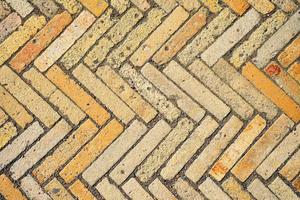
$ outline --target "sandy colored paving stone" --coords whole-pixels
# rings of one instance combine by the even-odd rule
[[[210,171],[209,170],[209,174],[215,178],[216,180],[221,181],[224,177],[230,170],[240,158],[246,150],[252,143],[255,139],[262,131],[265,127],[266,126],[266,122],[263,118],[258,115],[256,115],[248,124],[234,141],[225,151],[214,164]],[[276,131],[277,126],[281,126],[279,125],[281,121],[277,121],[276,125],[270,130],[275,129]]]
[[[222,190],[212,179],[208,177],[204,182],[200,184],[199,188],[200,190],[208,199],[213,200],[221,200],[219,199],[226,200],[230,200],[231,198],[224,192]]]
[[[296,61],[295,63],[291,65],[292,66],[288,69],[288,73],[300,84],[300,62]]]
[[[230,112],[230,108],[220,99],[216,96],[206,87],[201,83],[198,81],[175,61],[171,61],[168,65],[163,71],[164,74],[172,80],[191,96],[194,99],[201,105],[210,112],[219,120],[221,121]]]
[[[92,140],[84,146],[72,160],[60,171],[59,175],[64,179],[66,183],[70,183],[71,182],[91,164],[123,131],[123,127],[116,119],[112,119],[106,126],[102,128]]]
[[[284,178],[290,181],[292,180],[296,177],[300,170],[300,150],[298,150],[289,160],[279,172],[280,174],[284,176]]]
[[[183,6],[184,8],[190,12],[194,10],[197,10],[200,6],[201,5],[199,1],[197,0],[192,0],[188,1],[182,0],[176,0],[179,4]]]
[[[168,199],[173,200],[177,200],[177,199],[163,183],[157,178],[148,186],[150,192],[159,200],[163,200]]]
[[[137,6],[140,10],[144,11],[144,12],[148,10],[151,6],[148,1],[149,0],[130,0],[133,4]]]
[[[124,132],[105,150],[87,169],[83,172],[82,176],[90,185],[94,185],[98,179],[99,179],[118,161],[145,133],[147,129],[145,125],[139,121],[138,120],[134,120],[128,128],[124,130]]]
[[[79,14],[79,15],[64,31],[39,57],[34,61],[35,66],[41,71],[43,72],[45,71],[57,61],[75,42],[91,25],[95,20],[95,18],[92,14],[85,10]]]
[[[151,64],[147,63],[141,70],[142,74],[158,88],[168,97],[166,98],[172,99],[176,102],[179,108],[181,109],[193,119],[197,122],[201,120],[204,116],[205,115],[205,111],[195,102],[182,91],[173,83],[169,80]]]
[[[204,200],[205,198],[188,183],[188,182],[181,178],[177,179],[179,180],[176,180],[172,187],[173,187],[177,194],[182,198],[188,200]]]
[[[129,197],[133,200],[141,200],[139,199],[148,200],[153,200],[153,199],[143,188],[137,181],[135,178],[130,178],[122,187],[122,188]]]
[[[96,16],[98,17],[105,11],[108,6],[108,3],[104,0],[79,0],[82,4],[84,6],[91,12]]]
[[[234,11],[238,14],[240,15],[244,15],[242,14],[250,7],[249,3],[245,0],[221,0],[225,3]]]
[[[222,184],[222,187],[226,193],[230,196],[231,196],[232,199],[237,200],[241,199],[242,200],[254,200],[252,196],[250,195],[248,191],[244,189],[242,185],[232,176],[231,176],[225,180]]]
[[[280,177],[276,177],[276,179],[268,186],[279,199],[293,199],[298,200],[300,199],[292,190]]]
[[[12,95],[38,118],[42,122],[49,128],[57,121],[60,117],[56,111],[54,111],[52,107],[45,101],[33,90],[19,77],[10,68],[5,65],[0,68],[0,83],[5,86],[5,87]]]
[[[31,175],[28,175],[21,179],[20,184],[21,189],[22,189],[29,198],[35,200],[52,200],[52,198],[45,192],[44,191],[42,187],[37,183]]]
[[[157,122],[155,126],[151,129],[149,131],[137,145],[132,149],[112,171],[109,175],[117,184],[119,184],[123,183],[125,179],[129,176],[138,165],[145,159],[147,155],[151,153],[151,152],[165,136],[169,133],[171,128],[170,127],[165,121],[161,120]]]
[[[154,0],[159,6],[160,7],[166,12],[168,13],[172,11],[177,5],[177,4],[176,0]]]
[[[258,179],[254,179],[247,188],[253,196],[257,199],[277,200],[278,200],[278,198]]]
[[[53,179],[45,185],[44,189],[53,200],[74,200],[74,199],[70,193],[64,187],[57,179],[58,178],[55,178]]]
[[[4,111],[0,108],[0,126],[1,126],[7,121],[8,117]]]
[[[121,192],[114,184],[110,183],[110,180],[108,178],[104,178],[101,182],[97,184],[96,188],[103,197],[107,200],[125,200],[127,199]]]
[[[289,117],[295,122],[297,123],[300,119],[300,107],[295,101],[276,85],[261,72],[256,66],[249,62],[243,67],[242,71],[242,75],[246,77],[255,87],[271,100]]]
[[[189,132],[193,129],[194,125],[191,121],[186,118],[184,118],[179,121],[177,125],[164,139],[147,158],[139,168],[138,166],[138,171],[136,172],[136,176],[143,182],[145,182],[149,180],[159,169],[163,164],[170,156],[170,155],[174,153],[177,147],[182,142],[189,136]]]
[[[22,18],[24,18],[33,11],[34,8],[33,7],[27,0],[17,0],[19,1],[13,0],[6,0],[6,1],[16,12],[22,16]]]
[[[46,24],[46,20],[44,16],[33,15],[25,21],[23,25],[19,27],[17,31],[14,32],[8,37],[0,44],[0,65],[1,65],[12,56],[13,52],[14,53],[24,44],[34,35]]]
[[[55,173],[55,171],[65,164],[68,160],[74,156],[79,149],[83,146],[95,135],[98,130],[96,126],[92,121],[88,119],[84,123],[80,125],[80,127],[70,134],[66,140],[56,149],[55,149],[53,153],[44,160],[42,162],[39,166],[34,169],[32,173],[35,178],[41,183],[44,183],[51,175]]]
[[[88,189],[80,180],[76,180],[69,188],[69,189],[75,197],[79,200],[96,200],[96,198]]]
[[[281,10],[277,11],[264,21],[260,24],[258,28],[252,32],[248,39],[245,41],[243,43],[233,50],[233,52],[229,61],[237,68],[241,67],[247,60],[255,51],[257,49],[277,30],[282,26],[287,19],[286,13],[285,15]]]
[[[226,84],[207,66],[200,60],[195,60],[192,64],[188,66],[188,69],[203,83],[211,90],[220,98],[225,102],[240,116],[244,119],[247,119],[251,117],[254,111],[254,110],[251,105],[250,105],[238,94],[231,88]]]
[[[1,174],[0,177],[0,194],[7,200],[17,200],[15,199],[22,200],[27,200],[27,199],[16,186],[5,174]]]
[[[229,27],[236,18],[236,15],[231,12],[229,8],[224,8],[211,22],[207,24],[205,28],[198,34],[192,40],[177,56],[180,62],[185,65],[189,65],[199,53],[203,52],[208,46],[214,42],[217,37],[221,35],[226,28]]]
[[[46,74],[47,78],[51,81],[63,92],[72,100],[89,116],[94,120],[97,124],[102,125],[110,118],[110,114],[100,105],[87,93],[73,80],[67,75],[56,65],[55,65],[49,69]]]
[[[210,66],[214,65],[218,60],[220,58],[223,56],[236,44],[260,21],[260,14],[253,9],[250,9],[249,11],[240,18],[229,28],[209,47],[201,54],[201,58]]]
[[[2,20],[11,13],[11,9],[9,5],[7,4],[5,0],[1,0],[0,3],[0,20]]]
[[[22,21],[21,22],[21,17],[15,12],[14,12],[9,15],[2,21],[0,23],[0,42],[1,42],[10,34],[14,31],[20,26]]]
[[[287,67],[295,61],[300,55],[300,36],[299,36],[292,41],[292,43],[287,46],[282,53],[279,54],[278,58],[277,58],[279,62],[283,67]]]
[[[0,149],[6,145],[13,137],[17,135],[17,129],[12,122],[8,122],[6,123],[1,127],[0,128]]]
[[[140,94],[152,105],[161,113],[163,114],[166,119],[172,122],[178,118],[180,114],[180,110],[170,101],[156,88],[144,77],[136,70],[130,65],[128,64],[124,64],[126,65],[123,65],[119,72],[122,77],[126,79],[130,86],[135,88],[139,94]]]
[[[23,105],[18,102],[6,89],[1,86],[0,87],[0,107],[17,123],[21,128],[25,128],[27,124],[28,124],[33,121],[33,118],[26,110],[23,106]]]
[[[29,0],[31,3],[38,7],[40,11],[48,17],[52,17],[58,12],[59,8],[53,0]]]
[[[235,136],[242,127],[242,123],[237,117],[233,116],[226,123],[210,141],[208,145],[205,148],[200,154],[192,163],[188,168],[185,173],[186,176],[194,182],[197,182],[203,175],[207,170],[219,156],[222,152],[222,150],[226,148],[227,145]]]
[[[183,48],[189,39],[191,39],[206,23],[206,17],[208,12],[206,8],[200,8],[198,12],[193,15],[172,37],[162,46],[158,52],[154,54],[153,59],[153,61],[157,63],[158,64],[163,64],[169,61],[175,54]]]
[[[82,8],[81,4],[76,0],[54,0],[59,4],[60,4],[71,14],[75,14],[79,12]]]
[[[269,0],[247,0],[249,4],[254,7],[257,11],[263,14],[267,14],[271,12],[274,8],[275,10],[275,5]]]
[[[291,0],[270,0],[275,4],[281,9],[286,12],[290,13],[295,11],[297,8],[297,4],[295,3]]]
[[[163,23],[153,32],[152,33],[135,52],[131,57],[130,60],[135,66],[143,66],[149,59],[169,38],[184,22],[189,16],[189,15],[181,6],[177,6],[171,13]]]
[[[107,66],[102,66],[98,68],[97,73],[96,71],[97,76],[101,78],[107,86],[125,102],[129,105],[129,107],[147,123],[151,120],[157,115],[157,111],[148,103],[136,92],[112,69],[109,66],[105,65]],[[107,102],[106,105],[108,105]]]
[[[248,151],[234,167],[231,171],[237,178],[243,182],[248,178],[251,174],[267,156],[289,131],[289,130],[294,124],[286,115],[282,114],[273,124],[267,131],[263,133],[263,134]]]
[[[62,13],[54,16],[36,35],[18,52],[10,62],[11,67],[18,72],[20,72],[30,64],[38,55],[40,53],[56,38],[71,21],[72,19],[70,15],[66,11]]]
[[[71,129],[71,128],[67,123],[67,122],[62,119],[51,129],[37,142],[25,153],[23,157],[22,157],[14,163],[10,169],[11,174],[12,172],[12,177],[16,180],[18,179],[26,173],[30,168],[47,154],[49,150],[50,150],[61,140],[68,134]]]

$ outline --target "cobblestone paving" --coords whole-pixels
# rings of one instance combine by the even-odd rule
[[[162,200],[203,200],[295,200],[300,199],[300,37],[300,0],[294,0],[0,0],[0,199],[13,200],[70,200],[74,199],[85,200],[105,199]]]

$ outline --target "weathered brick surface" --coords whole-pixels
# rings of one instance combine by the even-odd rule
[[[300,198],[300,62],[300,28],[299,14],[300,0],[0,0],[0,199],[11,200],[107,200],[186,200],[296,200]]]

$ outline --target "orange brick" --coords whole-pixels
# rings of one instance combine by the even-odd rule
[[[54,66],[50,68],[46,75],[49,79],[51,81],[69,97],[88,115],[94,120],[97,124],[102,125],[110,118],[110,114],[100,105],[88,94],[77,84],[76,84],[74,80],[70,79],[68,75],[67,75],[56,65],[54,65]]]
[[[300,62],[295,62],[288,70],[288,72],[294,79],[300,83]]]
[[[18,72],[20,72],[37,57],[39,53],[51,43],[62,31],[72,20],[72,18],[70,14],[66,11],[53,17],[46,25],[42,30],[37,33],[35,37],[31,39],[17,55],[10,61],[10,66]]]
[[[234,11],[238,14],[241,15],[246,11],[249,7],[250,6],[246,0],[223,0],[223,2],[224,2]]]
[[[104,0],[80,0],[81,3],[90,11],[96,16],[98,17],[105,11],[108,6],[107,2]]]
[[[59,174],[67,183],[69,183],[87,167],[95,160],[100,153],[102,153],[105,148],[110,145],[112,141],[118,137],[123,130],[123,128],[121,124],[115,119],[113,119],[110,123],[103,128],[82,150],[69,162]]]
[[[85,186],[80,180],[76,180],[69,188],[70,190],[73,194],[78,200],[96,200],[96,199],[93,195]]]
[[[17,189],[13,183],[6,175],[2,174],[1,176],[0,174],[0,194],[7,200],[26,200],[27,198],[21,193],[19,189]]]
[[[269,98],[285,113],[295,122],[298,122],[300,119],[300,107],[285,93],[276,85],[261,72],[256,66],[249,62],[243,67],[242,73],[249,81],[265,95]]]
[[[278,56],[278,60],[283,67],[287,67],[297,59],[300,55],[300,36],[298,36],[282,53]]]
[[[298,175],[298,177],[294,180],[292,184],[293,184],[293,185],[299,193],[300,191],[300,175]]]

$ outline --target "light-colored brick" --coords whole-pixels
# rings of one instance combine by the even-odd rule
[[[27,199],[15,185],[5,174],[1,174],[0,177],[0,194],[7,200],[17,200],[15,199],[21,200],[25,200]]]
[[[12,13],[8,16],[2,21],[0,23],[0,42],[2,42],[7,36],[13,32],[20,26],[22,21],[21,22],[21,17],[15,12],[13,13]]]
[[[220,5],[218,0],[201,0],[201,1],[205,6],[209,8],[209,10],[213,13],[219,13],[217,12],[221,11],[222,8],[221,5]]]
[[[31,175],[27,175],[27,176],[23,178],[20,182],[20,186],[25,193],[28,197],[29,198],[35,200],[52,200],[52,199],[47,193],[43,191],[42,187],[37,183]]]
[[[215,163],[209,173],[213,176],[216,180],[221,181],[226,174],[234,165],[240,158],[243,154],[265,127],[266,126],[266,122],[263,118],[258,115],[256,115],[245,128],[236,139],[225,151]]]
[[[153,196],[159,200],[164,200],[168,199],[173,200],[177,200],[177,199],[169,190],[157,177],[148,187],[149,191],[153,194]]]
[[[74,200],[74,199],[70,193],[64,187],[57,179],[58,178],[55,178],[53,179],[45,185],[44,189],[53,200]]]
[[[204,200],[205,198],[197,191],[186,181],[181,178],[180,178],[174,183],[173,187],[176,191],[178,195],[182,198],[186,200]]]
[[[137,6],[140,10],[144,11],[144,12],[148,10],[151,6],[148,2],[148,0],[130,0],[133,4]]]
[[[279,199],[258,179],[255,179],[254,181],[250,183],[250,184],[247,188],[253,196],[257,199],[277,200]]]
[[[7,121],[8,117],[4,111],[0,108],[0,126],[1,126]]]
[[[119,14],[121,14],[125,12],[129,6],[129,0],[111,0],[110,3],[110,5],[116,9]]]
[[[169,38],[184,22],[188,17],[190,15],[180,6],[176,7],[172,12],[160,26],[153,32],[152,33],[135,52],[131,57],[130,60],[135,66],[143,66],[149,59]]]
[[[34,61],[35,66],[41,71],[44,72],[58,60],[75,42],[91,25],[95,20],[95,18],[92,14],[87,11],[82,11],[79,15],[64,31],[38,58]]]
[[[300,150],[298,150],[282,168],[279,172],[282,176],[283,176],[289,181],[291,181],[296,177],[300,170]]]
[[[6,0],[7,3],[17,12],[24,18],[33,11],[34,8],[32,6],[27,0],[17,0],[19,1],[11,0]]]
[[[1,127],[0,128],[0,149],[6,145],[13,137],[17,135],[17,129],[11,121],[10,121],[6,123]]]
[[[136,180],[135,178],[130,178],[122,187],[122,188],[132,200],[139,200],[143,199],[144,200],[153,200],[153,199],[143,188]]]
[[[34,91],[19,77],[10,68],[5,65],[0,68],[0,83],[5,86],[6,89],[21,103],[27,108],[42,122],[48,127],[51,127],[60,117],[57,113],[57,112],[53,110],[51,106],[46,102]]]
[[[154,0],[157,5],[158,3],[159,7],[160,7],[166,12],[168,13],[172,11],[177,5],[176,1],[174,0]]]
[[[163,71],[167,76],[177,84],[185,91],[190,95],[199,103],[206,109],[214,115],[217,119],[222,120],[230,112],[230,108],[225,104],[207,88],[201,83],[198,81],[190,74],[177,63],[175,61],[171,61],[169,64]]]
[[[50,150],[61,140],[66,136],[71,129],[71,127],[63,120],[61,120],[50,130],[37,142],[25,153],[23,157],[22,157],[14,163],[10,169],[11,174],[12,172],[12,177],[16,180],[18,179],[26,173],[30,168],[47,154],[49,150]]]
[[[286,12],[290,13],[294,12],[297,8],[296,2],[295,4],[292,0],[283,0],[285,1],[279,0],[270,0],[275,4],[281,9]]]
[[[222,187],[226,193],[232,197],[232,199],[239,200],[253,200],[253,197],[249,194],[247,190],[246,191],[240,183],[232,176],[231,176],[225,180],[222,184]]]
[[[293,186],[299,193],[300,189],[300,175],[297,176],[299,177],[296,177],[294,181],[292,183]]]
[[[96,16],[98,17],[105,11],[108,6],[108,3],[104,0],[79,0],[82,4],[84,6],[91,12]]]
[[[253,9],[251,9],[244,15],[240,18],[229,28],[209,47],[201,54],[201,58],[210,66],[214,65],[218,60],[220,58],[223,56],[236,44],[257,24],[260,20],[260,16],[258,12],[257,12]]]
[[[200,184],[199,188],[200,190],[208,199],[213,200],[218,200],[222,199],[223,200],[230,200],[231,198],[224,192],[222,190],[212,179],[208,177],[202,184]]]
[[[76,180],[69,188],[69,189],[75,197],[79,200],[96,200],[96,198],[80,180]]]
[[[112,171],[109,176],[118,184],[121,184],[133,171],[146,157],[158,144],[169,132],[171,128],[170,127],[165,121],[161,120],[148,132],[138,144],[134,147]]]
[[[225,3],[234,11],[239,15],[243,15],[243,14],[250,6],[246,0],[221,0]]]
[[[76,0],[55,0],[56,2],[60,4],[71,14],[75,14],[79,12],[82,8],[81,4]]]
[[[269,0],[247,0],[250,5],[251,3],[251,7],[252,6],[258,11],[263,14],[267,14],[271,12],[275,7],[275,5]]]
[[[91,185],[95,184],[97,180],[101,178],[131,147],[137,142],[139,138],[143,136],[147,130],[145,125],[139,121],[135,120],[102,154],[84,171],[82,175],[85,180]]]
[[[109,182],[108,178],[104,178],[96,187],[96,188],[103,197],[107,200],[123,200],[127,199],[116,186]]]
[[[50,18],[52,17],[58,12],[59,8],[55,3],[53,0],[29,0],[31,3],[38,7],[39,10],[45,15]]]
[[[282,53],[279,54],[278,59],[279,63],[284,67],[287,67],[295,61],[300,55],[300,36],[297,37],[297,38],[292,41],[292,43],[287,46]]]
[[[280,177],[276,177],[276,179],[268,186],[279,199],[293,199],[298,200],[300,199],[292,190]]]
[[[291,66],[288,70],[288,72],[300,85],[300,62],[297,62],[297,61],[292,65]]]

